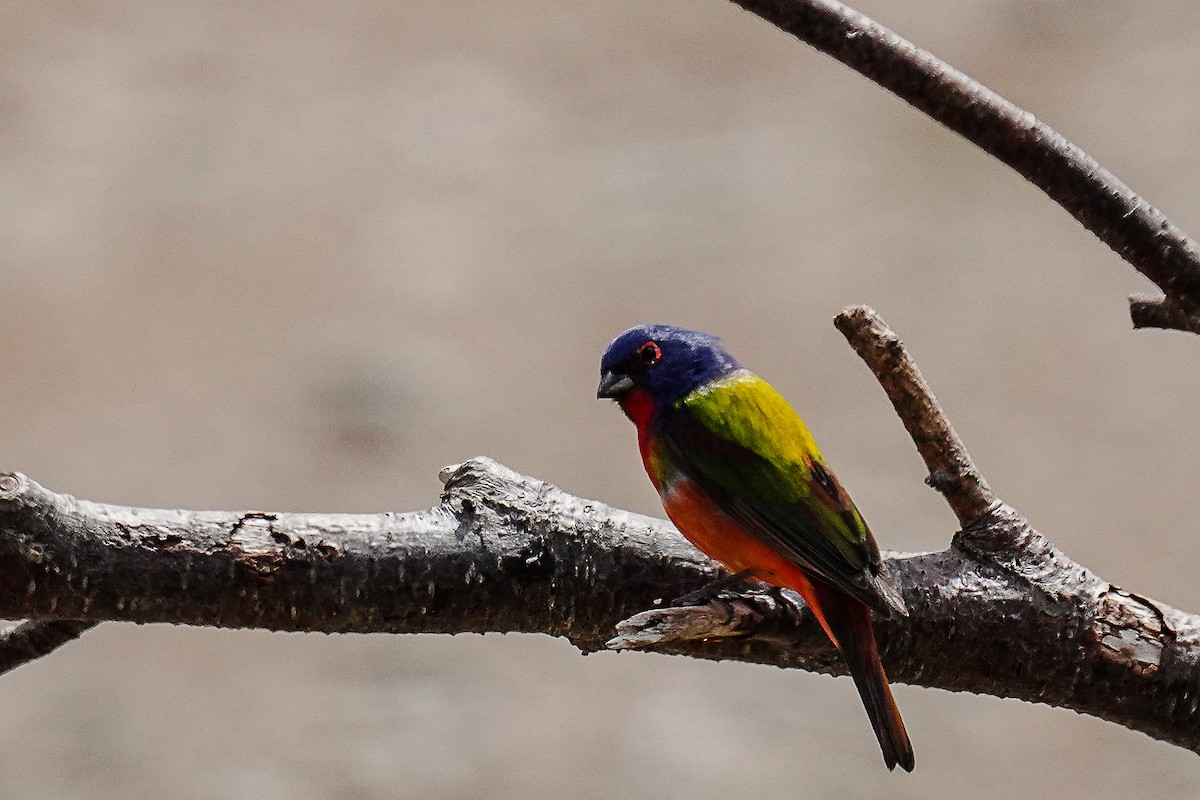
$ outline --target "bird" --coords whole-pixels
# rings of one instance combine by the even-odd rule
[[[877,738],[887,768],[913,771],[914,753],[879,656],[870,612],[892,617],[908,615],[904,600],[888,575],[877,544],[861,513],[827,464],[805,423],[784,397],[767,382],[741,365],[712,334],[663,324],[645,324],[628,329],[613,340],[602,356],[597,398],[614,400],[636,427],[641,459],[671,521],[692,544],[737,577],[745,575],[798,593],[847,664]]]

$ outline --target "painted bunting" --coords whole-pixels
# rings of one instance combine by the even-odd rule
[[[908,616],[905,604],[887,574],[876,543],[860,512],[827,465],[802,419],[772,386],[739,364],[710,334],[664,325],[642,325],[618,335],[603,355],[597,398],[613,398],[636,426],[643,463],[672,522],[696,547],[734,573],[743,573],[799,593],[847,663],[875,732],[887,767],[914,768],[913,750],[880,661],[870,612]]]

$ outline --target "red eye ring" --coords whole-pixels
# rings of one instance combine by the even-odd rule
[[[653,341],[648,341],[640,347],[637,352],[643,363],[648,366],[656,363],[662,358],[662,352],[658,344]]]

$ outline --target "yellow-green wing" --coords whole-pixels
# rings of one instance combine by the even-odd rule
[[[878,548],[862,516],[824,461],[816,444],[800,417],[777,391],[752,373],[742,371],[692,392],[662,413],[659,430],[671,466],[699,485],[732,518],[797,565],[882,612],[903,611],[903,604],[883,573]]]

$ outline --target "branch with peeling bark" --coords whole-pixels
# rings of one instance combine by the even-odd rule
[[[96,622],[110,620],[330,632],[537,632],[566,637],[582,650],[633,648],[839,673],[844,665],[795,594],[771,588],[725,593],[702,605],[670,606],[670,600],[711,581],[718,570],[664,522],[584,500],[482,458],[445,470],[442,503],[427,511],[371,515],[153,510],[90,503],[49,491],[19,474],[0,478],[0,617],[36,619],[0,640],[0,665],[10,666],[52,649]],[[870,309],[859,307],[840,314],[837,324],[882,383],[930,469],[930,483],[944,495],[964,525],[944,552],[887,555],[888,568],[910,611],[908,619],[876,621],[883,659],[893,681],[1009,697],[1073,708],[1200,752],[1200,618],[1108,584],[1058,550],[988,489],[899,340]]]

